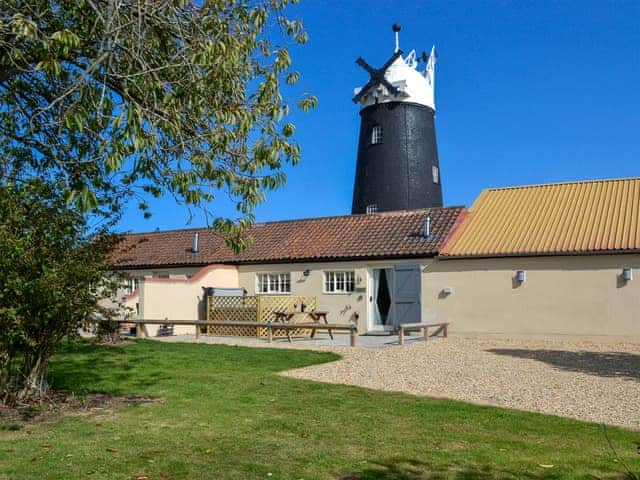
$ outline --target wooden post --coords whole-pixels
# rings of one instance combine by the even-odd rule
[[[272,326],[271,322],[267,322],[267,339],[269,344],[271,344],[273,341],[273,335]]]
[[[399,345],[403,345],[404,343],[404,328],[401,324],[399,327],[398,334],[398,339]]]
[[[144,338],[144,327],[145,329],[144,323],[140,322],[137,322],[136,325],[136,338]]]
[[[256,321],[259,323],[263,321],[262,308],[262,298],[260,295],[256,295]]]
[[[424,339],[425,343],[427,342],[429,337],[428,332],[428,327],[426,326],[425,325],[423,329],[424,331]]]
[[[206,320],[211,322],[212,318],[211,312],[212,304],[212,297],[211,295],[207,295],[206,300]],[[207,325],[206,328],[206,332],[208,335],[212,333],[211,331],[211,327]]]
[[[448,334],[448,323],[445,323],[444,326],[443,333],[445,338],[447,338]]]
[[[195,340],[198,341],[200,340],[200,334],[201,334],[200,330],[200,326],[199,321],[196,320],[195,323]]]
[[[350,333],[350,346],[355,348],[356,344],[357,328],[355,324],[351,324]]]

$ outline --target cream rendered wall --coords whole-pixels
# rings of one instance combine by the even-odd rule
[[[408,260],[333,262],[289,264],[246,265],[238,266],[239,280],[240,286],[246,289],[248,295],[254,295],[256,288],[256,274],[261,272],[282,273],[291,273],[291,295],[309,295],[317,297],[317,309],[329,312],[327,318],[330,323],[345,323],[356,322],[360,334],[366,333],[369,329],[369,269],[374,268],[391,267],[400,263],[425,264],[425,259]],[[354,270],[356,283],[354,292],[346,294],[334,293],[323,293],[324,271],[347,271]],[[305,277],[303,272],[309,269],[309,276]]]
[[[451,322],[450,331],[455,334],[498,334],[508,336],[522,336],[563,337],[605,339],[640,339],[640,254],[628,255],[600,255],[442,260],[434,260],[423,270],[422,293],[423,320]],[[624,266],[634,268],[634,280],[626,282],[621,278]],[[526,281],[521,284],[515,280],[516,270],[526,270]],[[446,286],[454,290],[448,295],[442,291]]]
[[[357,323],[359,333],[366,333],[369,329],[369,301],[369,271],[373,268],[387,268],[402,263],[408,263],[424,265],[432,259],[410,259],[405,260],[338,262],[286,264],[247,265],[239,266],[213,265],[205,267],[165,268],[132,270],[126,271],[130,276],[141,278],[138,294],[130,297],[127,301],[134,307],[136,302],[140,304],[140,318],[153,319],[187,319],[204,318],[202,307],[202,287],[244,287],[249,295],[254,295],[256,286],[256,272],[291,272],[292,295],[311,295],[317,297],[317,309],[329,311],[328,320],[332,323]],[[323,293],[324,271],[354,270],[356,282],[355,292],[346,294],[334,293]],[[176,327],[175,332],[192,333],[194,327]],[[152,336],[157,332],[158,326],[147,325],[147,330]],[[170,279],[151,278],[159,273],[169,273]],[[303,273],[307,268],[311,274],[306,278]],[[209,272],[206,276],[201,278],[202,272]],[[124,289],[120,297],[124,297]]]
[[[153,277],[162,274],[168,274],[170,279],[182,279],[184,280],[193,276],[203,267],[174,267],[172,268],[144,269],[127,270],[122,272],[129,277],[141,279],[145,277]],[[136,318],[136,303],[141,306],[139,291],[134,291],[129,295],[125,288],[120,288],[116,293],[116,298],[101,302],[108,307],[117,307],[119,303],[129,310],[124,312],[131,318]]]
[[[205,317],[202,309],[203,287],[244,287],[249,295],[255,295],[256,272],[287,272],[291,274],[292,295],[313,295],[317,297],[318,309],[329,311],[328,321],[347,324],[357,319],[358,333],[369,331],[369,273],[372,268],[392,267],[400,263],[420,264],[422,269],[422,322],[450,321],[452,334],[504,335],[512,337],[529,336],[640,340],[640,254],[629,255],[601,255],[444,260],[431,258],[399,260],[229,266],[223,265],[137,270],[127,271],[131,276],[144,277],[138,294],[127,301],[134,306],[136,299],[140,304],[140,317],[145,318],[193,319]],[[331,270],[354,270],[356,279],[356,291],[348,294],[323,294],[324,272]],[[624,267],[634,268],[634,280],[625,283],[620,276]],[[515,280],[516,270],[526,270],[527,281],[520,285]],[[193,333],[193,327],[177,327],[176,332]],[[149,278],[160,273],[169,273],[170,279]],[[447,286],[454,291],[449,296],[442,292]],[[157,327],[148,325],[149,334],[155,334]],[[310,271],[308,278],[303,275],[305,269]]]
[[[193,320],[206,318],[206,313],[204,307],[204,294],[203,287],[238,287],[238,273],[235,266],[223,265],[210,265],[197,270],[169,269],[170,278],[154,278],[150,276],[143,277],[140,282],[139,294],[140,312],[140,317],[146,319]],[[173,329],[175,334],[194,333],[194,326],[177,326]],[[158,329],[157,325],[147,325],[147,331],[149,335],[155,335]],[[186,277],[193,273],[192,278]]]

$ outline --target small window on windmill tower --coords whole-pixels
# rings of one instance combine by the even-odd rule
[[[439,184],[440,181],[439,176],[439,170],[438,166],[432,166],[432,171],[433,183],[435,184]]]
[[[383,140],[383,133],[382,128],[380,125],[376,125],[372,128],[371,137],[371,143],[372,145],[381,144]]]

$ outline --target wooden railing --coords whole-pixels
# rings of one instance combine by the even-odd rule
[[[146,334],[145,325],[193,325],[195,328],[195,338],[197,342],[200,339],[202,326],[255,326],[264,328],[267,333],[267,342],[272,344],[274,336],[274,330],[282,330],[289,331],[302,329],[317,330],[325,330],[348,331],[350,335],[350,346],[356,347],[357,332],[357,328],[354,323],[346,324],[303,323],[261,322],[225,321],[197,320],[180,320],[158,319],[131,319],[129,320],[111,320],[114,322],[122,324],[132,324],[136,325],[136,338],[143,338],[148,335]]]

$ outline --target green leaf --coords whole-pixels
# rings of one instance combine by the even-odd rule
[[[285,124],[282,130],[283,135],[286,137],[291,137],[295,132],[295,125],[291,124],[292,123],[289,123]]]

